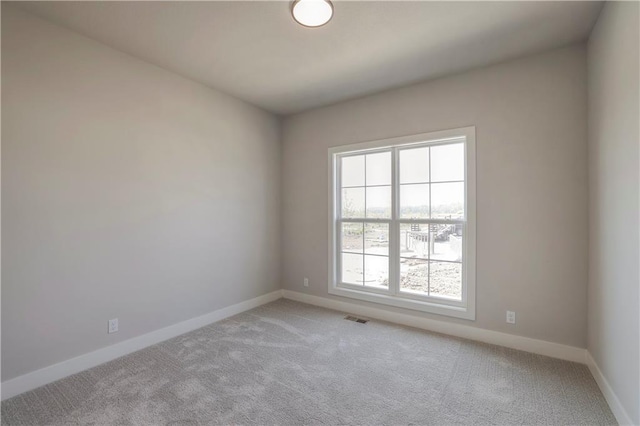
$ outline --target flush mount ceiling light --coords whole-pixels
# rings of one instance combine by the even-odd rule
[[[295,0],[292,5],[292,14],[295,21],[304,26],[309,27],[319,27],[329,22],[333,15],[333,6],[330,0]]]

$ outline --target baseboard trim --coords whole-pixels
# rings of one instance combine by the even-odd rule
[[[463,325],[430,319],[407,314],[403,314],[368,306],[287,290],[283,290],[283,297],[289,299],[317,306],[376,319],[401,324],[440,333],[515,349],[584,364],[586,363],[586,349],[520,336]]]
[[[608,382],[597,364],[589,352],[587,350],[586,355],[586,361],[588,367],[611,409],[616,419],[620,425],[633,425],[631,418],[622,405],[620,401]]]
[[[217,310],[201,316],[194,318],[94,351],[17,377],[1,383],[1,401],[96,366],[169,339],[227,318],[281,298],[283,290],[278,290],[273,292]]]

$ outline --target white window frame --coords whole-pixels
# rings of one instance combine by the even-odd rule
[[[329,181],[328,193],[329,197],[329,268],[328,290],[330,294],[376,303],[470,320],[475,320],[476,291],[476,171],[475,126],[365,142],[334,147],[328,149]],[[465,150],[465,216],[463,224],[462,301],[423,295],[410,295],[399,292],[397,280],[400,274],[398,270],[399,258],[399,227],[391,224],[404,222],[399,218],[398,193],[398,150],[407,147],[430,146],[464,142]],[[392,219],[367,219],[363,222],[381,222],[390,224],[389,231],[390,283],[388,291],[338,282],[340,263],[340,227],[341,221],[339,217],[341,188],[339,188],[340,158],[349,155],[367,154],[390,149],[392,153]],[[421,220],[412,219],[405,222],[415,223]],[[425,224],[435,220],[424,220]]]

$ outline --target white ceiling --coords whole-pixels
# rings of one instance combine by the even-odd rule
[[[313,29],[305,28],[292,21],[289,1],[239,2],[45,2],[20,2],[20,7],[120,50],[279,114],[289,114],[359,96],[550,49],[586,39],[602,6],[601,2],[365,2],[336,1],[334,18],[325,26]]]

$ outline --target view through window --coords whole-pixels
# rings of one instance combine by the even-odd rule
[[[353,290],[349,297],[357,297],[357,292],[398,297],[409,301],[413,300],[466,309],[468,305],[469,285],[473,266],[468,259],[474,256],[467,238],[471,222],[468,207],[470,181],[469,165],[475,151],[466,128],[451,137],[432,140],[419,140],[378,147],[345,147],[333,149],[331,156],[333,183],[332,232],[333,253],[331,290],[340,289]]]

